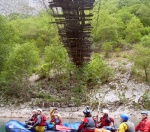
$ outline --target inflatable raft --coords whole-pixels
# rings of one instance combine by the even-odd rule
[[[33,131],[27,128],[26,125],[27,124],[24,124],[16,120],[12,120],[8,121],[5,125],[5,131],[8,132],[33,132]],[[54,131],[56,130],[50,130],[50,126],[52,128],[51,124],[48,124],[47,122],[47,126],[45,128],[45,132],[57,132],[55,131],[59,132],[59,131],[63,132],[67,132],[77,130],[80,123],[81,122],[76,122],[68,124],[66,123],[62,126],[58,125],[58,130]]]

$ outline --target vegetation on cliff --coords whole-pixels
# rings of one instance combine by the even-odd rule
[[[96,2],[93,12],[94,14],[92,24],[93,24],[93,28],[90,39],[93,39],[93,52],[90,62],[79,68],[74,65],[69,59],[67,51],[63,46],[59,39],[57,32],[57,26],[51,23],[54,19],[50,14],[50,12],[42,12],[35,16],[31,16],[16,14],[11,14],[7,16],[0,16],[0,93],[2,101],[8,102],[14,98],[18,98],[19,102],[18,103],[29,101],[35,98],[40,100],[36,100],[36,105],[40,105],[41,102],[60,102],[64,105],[71,105],[72,103],[77,106],[82,102],[88,102],[87,93],[92,89],[97,88],[98,85],[109,82],[114,75],[113,68],[107,65],[107,58],[111,58],[114,51],[118,57],[121,51],[132,50],[130,56],[126,55],[123,57],[128,57],[134,64],[133,71],[133,75],[137,80],[142,81],[150,82],[150,19],[149,15],[150,9],[150,4],[149,0],[114,0],[108,1],[102,0]],[[34,86],[29,82],[29,78],[33,73],[37,74],[41,77]]]

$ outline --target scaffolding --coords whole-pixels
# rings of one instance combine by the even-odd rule
[[[49,3],[49,7],[51,8],[53,15],[55,19],[55,22],[58,26],[58,33],[61,37],[61,40],[66,48],[67,48],[68,53],[73,62],[78,66],[82,66],[84,62],[86,62],[90,60],[90,58],[92,51],[91,47],[92,43],[93,42],[89,39],[90,37],[92,25],[91,27],[91,17],[94,15],[90,12],[93,8],[94,2],[96,0],[51,0]]]

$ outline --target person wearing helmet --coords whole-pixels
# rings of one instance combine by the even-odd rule
[[[98,120],[97,116],[93,116],[92,118],[93,118],[95,125],[96,128],[98,128]]]
[[[37,109],[37,117],[36,121],[32,127],[30,127],[33,131],[40,132],[44,132],[44,131],[46,124],[46,117],[43,113],[42,115],[42,109]]]
[[[56,113],[55,116],[55,124],[58,125],[62,125],[62,121],[61,117],[59,113]]]
[[[150,120],[147,120],[144,128],[143,132],[150,132]]]
[[[55,113],[59,113],[58,112],[57,108],[53,108],[50,112],[50,118],[53,118]]]
[[[35,121],[36,123],[37,115],[37,110],[33,110],[32,113],[33,114],[31,118],[30,118],[28,122],[27,120],[27,125],[34,125]]]
[[[102,116],[98,122],[99,122],[99,126],[97,127],[102,128],[106,126],[113,126],[114,124],[114,119],[111,117],[109,117],[109,111],[106,109],[105,108],[102,112]]]
[[[81,122],[78,128],[77,132],[94,132],[95,126],[95,124],[93,118],[91,117],[91,113],[89,107],[86,107],[84,111],[83,110],[84,118]]]
[[[126,113],[122,113],[121,115],[120,113],[121,124],[119,126],[118,132],[135,132],[135,127],[133,123],[128,121],[129,117]]]
[[[57,108],[55,108],[51,110],[50,113],[50,118],[51,118],[50,122],[51,124],[55,123],[55,114],[58,113]]]
[[[54,125],[53,128],[53,130],[56,130],[56,125],[62,125],[63,124],[62,121],[61,117],[59,113],[55,113],[54,116],[55,116],[55,120],[53,122],[49,122]]]
[[[146,111],[142,111],[141,114],[142,119],[141,120],[139,123],[139,124],[136,125],[135,130],[136,131],[144,131],[144,128],[148,119],[148,112]]]

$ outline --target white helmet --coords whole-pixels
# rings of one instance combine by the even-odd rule
[[[109,114],[109,110],[105,109],[103,109],[103,113],[108,114]]]
[[[32,112],[37,112],[37,110],[32,110]]]
[[[39,108],[36,110],[42,112],[42,109]]]

